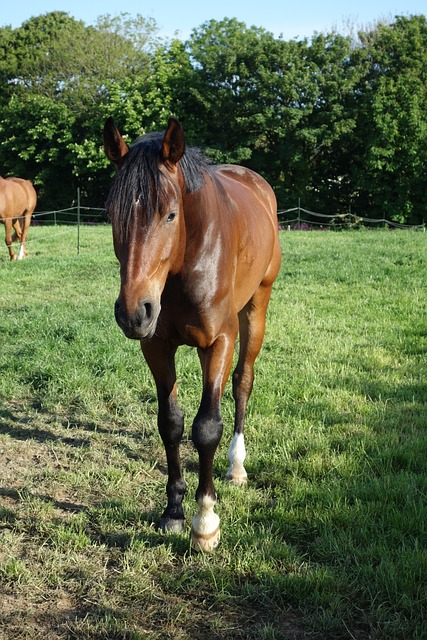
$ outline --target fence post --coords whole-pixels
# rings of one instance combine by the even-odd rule
[[[300,198],[298,198],[298,218],[297,225],[299,231],[301,228],[301,213]]]
[[[80,189],[78,186],[77,191],[77,255],[79,255],[80,251]]]

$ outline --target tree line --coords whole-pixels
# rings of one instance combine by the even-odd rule
[[[95,25],[88,26],[63,12],[52,12],[29,19],[18,28],[7,26],[0,29],[0,175],[14,175],[32,179],[39,191],[39,208],[56,209],[72,205],[79,186],[84,206],[103,207],[113,171],[103,154],[101,137],[104,121],[111,114],[130,142],[144,132],[162,129],[172,114],[184,125],[188,143],[202,148],[213,161],[239,163],[257,170],[274,186],[280,208],[294,207],[299,200],[305,208],[326,213],[351,213],[369,218],[386,218],[403,223],[427,222],[427,24],[425,15],[399,16],[354,34],[314,33],[311,38],[286,40],[258,27],[249,27],[235,19],[211,20],[194,29],[186,42],[178,38],[159,39],[156,21],[139,16],[100,16]]]

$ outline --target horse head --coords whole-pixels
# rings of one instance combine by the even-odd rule
[[[154,134],[139,139],[129,147],[110,117],[104,126],[104,147],[107,157],[115,164],[117,171],[107,202],[107,209],[112,222],[114,249],[120,264],[121,283],[120,292],[115,305],[115,319],[127,337],[140,340],[151,338],[155,333],[161,308],[161,297],[168,275],[177,273],[183,261],[185,241],[185,229],[182,199],[182,177],[179,164],[185,150],[184,134],[179,121],[170,118],[165,134]]]

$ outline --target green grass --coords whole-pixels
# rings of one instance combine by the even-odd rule
[[[267,335],[257,366],[256,382],[247,417],[247,488],[229,487],[224,480],[233,409],[229,386],[223,401],[224,435],[214,463],[223,541],[214,556],[191,553],[188,535],[161,535],[155,525],[165,505],[165,456],[156,430],[156,391],[136,343],[125,339],[114,322],[112,307],[118,291],[118,267],[113,254],[109,227],[82,228],[80,256],[76,256],[76,229],[31,227],[28,260],[9,264],[5,248],[0,255],[0,636],[1,640],[40,639],[118,640],[285,639],[421,639],[426,637],[427,576],[427,412],[426,349],[427,345],[426,234],[413,232],[282,232],[284,260],[269,311]],[[179,353],[180,398],[188,426],[182,446],[188,492],[185,501],[188,522],[195,508],[197,458],[188,436],[200,394],[199,366],[194,351],[184,348]]]

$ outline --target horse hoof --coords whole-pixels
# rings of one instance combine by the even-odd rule
[[[191,532],[191,546],[194,550],[198,552],[211,553],[216,549],[219,544],[220,540],[220,531],[219,527],[209,535],[204,534],[204,535],[196,533],[192,527]]]
[[[183,533],[185,530],[185,519],[181,519],[163,518],[162,516],[160,523],[161,529],[163,533]]]
[[[227,474],[226,477],[228,483],[234,486],[243,486],[247,484],[248,480],[246,475],[236,476],[238,475]]]

